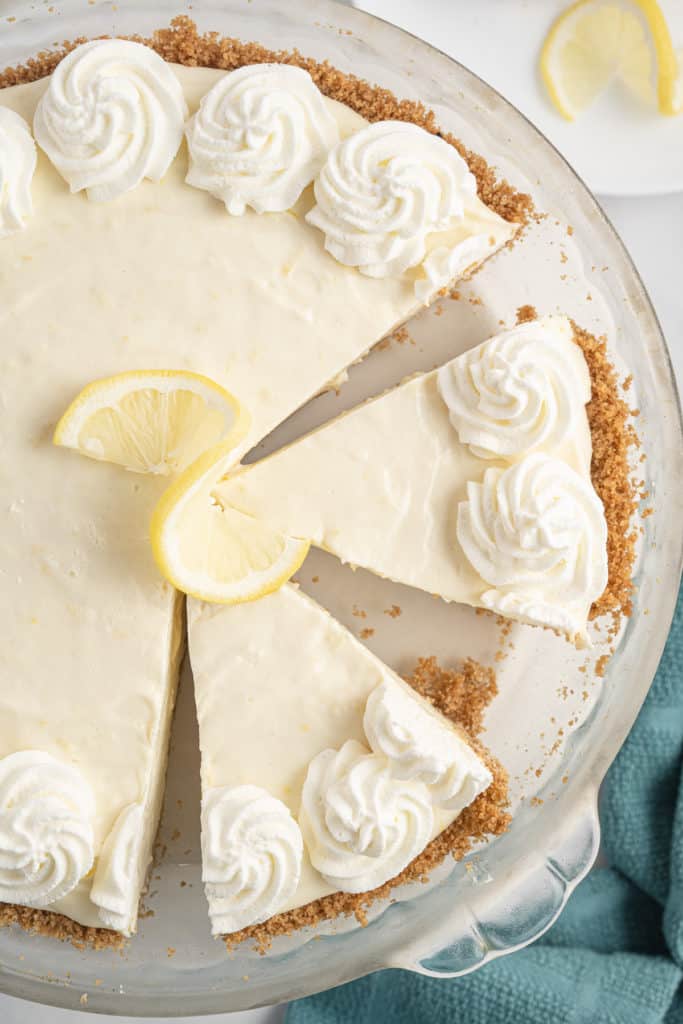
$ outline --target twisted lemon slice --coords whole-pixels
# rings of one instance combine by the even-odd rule
[[[208,449],[221,442],[233,449],[246,434],[250,423],[248,414],[235,397],[208,378],[192,372],[169,370],[138,370],[124,373],[96,381],[85,387],[64,413],[55,430],[54,443],[95,459],[115,463],[135,472],[172,475],[186,468]]]
[[[616,77],[636,96],[649,100],[656,96],[659,112],[666,115],[678,114],[681,109],[678,82],[678,63],[666,20],[657,0],[579,0],[562,13],[554,23],[544,42],[540,60],[541,74],[552,103],[567,120],[575,120]]]
[[[283,536],[252,517],[229,508],[223,509],[210,493],[217,480],[236,459],[238,446],[248,432],[250,417],[238,400],[210,379],[194,373],[169,371],[133,371],[94,382],[85,388],[71,404],[57,426],[54,437],[55,444],[71,448],[91,458],[115,463],[135,472],[169,475],[179,474],[161,498],[151,520],[152,549],[161,572],[177,589],[200,599],[228,604],[252,600],[279,588],[302,564],[310,544]]]
[[[276,590],[296,572],[308,553],[310,542],[285,536],[256,518],[220,504],[210,493],[231,462],[232,446],[224,443],[207,452],[173,482],[161,498],[153,514],[151,526],[151,539],[154,556],[163,575],[178,589],[195,598],[215,603],[232,604],[254,600]]]

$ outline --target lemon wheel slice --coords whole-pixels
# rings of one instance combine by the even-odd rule
[[[185,371],[153,370],[128,372],[93,382],[80,393],[63,415],[55,430],[54,443],[95,459],[115,463],[135,472],[169,475],[182,471],[208,449],[222,443],[234,448],[248,431],[249,417],[236,398],[207,377]]]
[[[678,92],[678,63],[666,20],[657,0],[578,0],[558,17],[545,39],[540,58],[541,75],[551,100],[559,112],[568,120],[575,120],[614,79],[618,79],[634,94],[650,102],[655,96],[660,114],[671,115],[681,112]]]
[[[310,545],[308,541],[282,536],[260,520],[219,504],[211,494],[212,488],[230,465],[230,447],[223,444],[207,452],[173,482],[161,498],[152,516],[151,539],[154,556],[163,575],[179,590],[191,596],[208,602],[232,604],[255,600],[280,588],[298,569],[307,555]]]

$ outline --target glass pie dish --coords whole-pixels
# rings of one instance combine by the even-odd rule
[[[258,447],[259,456],[420,369],[428,369],[496,332],[500,323],[512,324],[517,308],[531,303],[539,312],[565,312],[594,333],[606,333],[621,377],[634,374],[629,399],[641,410],[636,422],[647,460],[638,466],[653,513],[643,521],[634,610],[602,677],[596,668],[605,646],[581,653],[546,632],[515,625],[507,635],[503,659],[496,664],[500,693],[487,713],[484,741],[510,771],[513,824],[504,836],[437,872],[428,884],[398,891],[391,906],[375,906],[366,929],[351,921],[326,926],[320,942],[311,942],[313,930],[277,942],[266,957],[242,948],[228,955],[220,942],[212,941],[202,890],[198,830],[198,756],[190,674],[184,673],[176,715],[159,849],[139,933],[121,952],[84,950],[12,929],[0,932],[0,991],[48,1004],[117,1014],[181,1016],[241,1009],[303,996],[387,966],[453,977],[534,940],[553,922],[571,891],[593,864],[599,841],[597,799],[599,784],[631,725],[650,685],[668,630],[679,582],[683,546],[678,515],[683,499],[683,451],[680,409],[664,339],[639,277],[597,203],[551,145],[507,102],[460,65],[413,37],[363,13],[325,0],[197,0],[188,6],[170,2],[56,0],[52,6],[20,5],[0,36],[0,67],[16,64],[67,39],[105,34],[149,34],[179,14],[190,14],[200,29],[304,53],[391,89],[398,96],[421,100],[435,111],[438,122],[483,156],[516,186],[532,194],[537,209],[545,213],[510,251],[501,253],[460,289],[458,301],[445,300],[409,324],[410,343],[376,349],[338,390],[313,400]],[[450,664],[468,655],[489,662],[501,641],[495,621],[337,564],[331,557],[315,552],[299,574],[303,586],[350,628],[359,628],[353,609],[361,607],[374,632],[367,644],[399,671],[409,671],[419,656],[433,654]],[[382,611],[395,604],[403,609],[400,625]]]

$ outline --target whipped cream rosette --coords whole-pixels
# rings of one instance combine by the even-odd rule
[[[327,108],[323,97],[305,69],[280,64],[260,64],[243,67],[227,74],[203,97],[199,110],[188,122],[186,132],[190,155],[190,167],[186,179],[189,184],[207,191],[223,201],[229,213],[240,216],[249,207],[258,213],[285,211],[294,205],[304,188],[313,180],[339,136],[337,123]]]
[[[299,820],[311,862],[329,884],[344,892],[361,892],[375,888],[395,876],[420,853],[430,839],[434,821],[431,797],[423,782],[400,780],[393,776],[386,758],[374,754],[356,740],[349,740],[338,750],[325,750],[311,761],[303,788]]]
[[[263,921],[274,914],[295,892],[300,878],[303,847],[300,829],[286,805],[263,789],[252,785],[213,787],[205,793],[202,802],[202,849],[203,877],[209,902],[214,935],[231,932]]]
[[[536,449],[557,447],[576,432],[591,394],[590,376],[583,354],[574,342],[571,324],[566,318],[557,317],[528,322],[495,337],[441,368],[438,373],[439,391],[449,410],[450,418],[461,442],[468,445],[473,454],[481,458],[513,460]]]
[[[453,726],[449,727],[440,715],[424,704],[396,681],[388,679],[369,695],[362,724],[370,746],[374,752],[387,758],[392,773],[397,779],[421,781],[428,787],[431,798],[437,806],[458,812],[471,803],[476,796],[491,784],[492,775]]]
[[[532,623],[551,626],[573,635],[584,636],[586,618],[592,602],[602,593],[607,583],[607,528],[602,503],[589,482],[560,460],[533,453],[506,469],[488,468],[481,483],[471,482],[467,485],[467,500],[460,503],[457,516],[457,537],[463,552],[480,577],[493,588],[484,592],[480,598],[485,607]]]
[[[368,276],[380,278],[399,275],[422,261],[425,255],[427,234],[449,229],[464,217],[466,200],[476,195],[476,182],[463,159],[448,143],[413,124],[395,121],[385,121],[372,124],[343,140],[332,151],[314,185],[316,204],[306,219],[325,233],[325,248],[341,263],[355,267]]]
[[[180,83],[167,63],[151,49],[139,43],[116,39],[92,41],[79,46],[60,62],[51,77],[49,85],[37,106],[34,118],[35,138],[74,193],[85,189],[91,200],[101,201],[113,199],[134,188],[145,178],[158,181],[164,176],[180,147],[187,107]]]
[[[9,755],[0,761],[0,902],[15,902],[38,908],[47,907],[72,891],[92,867],[94,856],[93,826],[94,798],[89,784],[76,768],[40,751],[26,750]]]

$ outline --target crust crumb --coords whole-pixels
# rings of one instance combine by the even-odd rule
[[[602,655],[597,661],[595,667],[595,673],[598,678],[604,677],[607,665],[609,661],[610,655]]]
[[[433,656],[419,659],[413,672],[406,680],[419,693],[428,700],[443,714],[464,728],[471,738],[477,736],[482,730],[485,711],[498,692],[495,671],[470,658],[466,659],[459,670],[442,668]]]
[[[409,344],[415,346],[416,342],[409,332],[405,325],[401,325],[388,334],[373,346],[373,351],[386,351],[395,343],[400,345]]]
[[[516,314],[516,321],[517,325],[537,319],[538,315],[536,308],[530,304],[526,304],[518,307]]]

